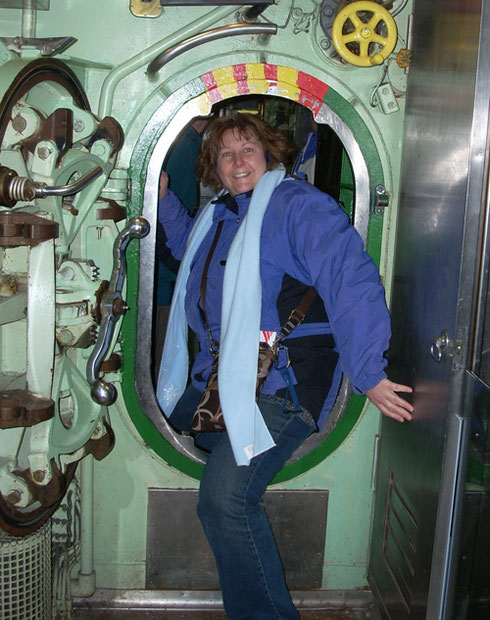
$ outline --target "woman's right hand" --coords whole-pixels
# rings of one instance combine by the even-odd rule
[[[160,176],[159,185],[159,198],[162,198],[166,196],[168,189],[169,181],[169,177],[165,170],[162,169]]]
[[[414,408],[411,404],[404,399],[398,396],[397,392],[409,393],[413,392],[412,388],[408,386],[395,383],[384,377],[376,386],[366,391],[366,395],[369,399],[383,414],[400,422],[409,421],[412,419],[412,415]]]

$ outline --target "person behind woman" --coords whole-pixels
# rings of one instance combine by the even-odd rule
[[[268,484],[302,442],[324,422],[337,396],[342,371],[348,376],[355,391],[366,394],[382,413],[401,422],[411,419],[412,406],[396,393],[412,391],[410,387],[391,382],[386,375],[384,354],[390,341],[390,320],[376,266],[364,250],[362,241],[335,200],[311,185],[286,175],[283,164],[289,148],[283,134],[251,114],[238,114],[213,120],[205,135],[197,168],[202,180],[221,191],[193,221],[168,187],[167,175],[161,173],[159,215],[173,256],[182,261],[174,296],[156,395],[162,410],[176,428],[188,430],[214,361],[210,342],[219,343],[219,393],[227,430],[197,435],[196,443],[211,450],[200,483],[198,514],[216,559],[226,613],[230,619],[299,619],[288,591],[276,546],[261,500]],[[255,404],[258,340],[272,340],[310,286],[319,293],[308,311],[306,321],[286,339],[291,366],[286,375],[273,367]],[[197,333],[201,349],[191,370],[191,381],[187,389],[186,323]],[[203,298],[203,272],[208,261]],[[278,366],[287,366],[280,356]]]

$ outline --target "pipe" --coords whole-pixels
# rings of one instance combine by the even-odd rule
[[[36,34],[36,11],[35,7],[36,1],[34,0],[23,0],[22,17],[22,22],[21,35],[23,39],[35,38]]]
[[[94,571],[94,552],[93,529],[93,459],[92,455],[88,455],[82,460],[81,467],[81,493],[82,497],[81,512],[81,548],[80,573],[84,575],[91,575]]]
[[[268,3],[261,3],[259,4],[253,5],[244,10],[241,14],[244,21],[250,23],[255,21],[260,14],[271,5]]]
[[[77,578],[72,580],[71,587],[72,596],[80,597],[90,597],[95,593],[96,587],[96,574],[94,568],[94,516],[93,493],[93,458],[90,453],[82,459],[80,466],[81,470],[81,525],[80,548],[80,566]]]
[[[175,45],[162,52],[148,65],[147,74],[152,77],[166,64],[173,59],[185,52],[205,43],[227,37],[248,34],[277,34],[277,25],[273,24],[256,24],[238,23],[236,24],[228,25],[202,32]]]
[[[221,6],[204,15],[143,51],[129,59],[121,65],[112,70],[106,77],[103,83],[99,100],[98,114],[101,119],[110,114],[112,109],[115,91],[120,81],[132,73],[152,60],[156,54],[158,54],[181,41],[195,35],[203,30],[203,28],[210,27],[218,21],[236,12],[236,6]]]

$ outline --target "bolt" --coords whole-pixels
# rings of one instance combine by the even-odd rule
[[[99,141],[92,146],[91,152],[95,155],[102,157],[106,154],[107,149],[105,144]]]
[[[35,482],[42,483],[46,476],[46,472],[43,470],[37,470],[33,472],[32,476]]]
[[[65,328],[65,329],[60,330],[57,337],[58,342],[63,346],[69,346],[74,343],[74,339],[75,339],[73,334],[70,330]]]
[[[115,316],[119,316],[125,313],[128,309],[128,307],[123,299],[119,298],[116,298],[113,303],[112,309]]]
[[[10,491],[6,497],[7,502],[8,502],[13,505],[17,504],[21,499],[21,493],[19,490],[13,489],[15,490]]]
[[[48,158],[52,152],[48,147],[39,147],[37,153],[38,151],[38,156],[41,160],[45,160],[48,159]]]
[[[366,39],[371,37],[372,35],[371,29],[367,26],[363,28],[362,29],[360,33],[362,37]]]
[[[20,133],[26,129],[27,123],[26,119],[22,116],[21,115],[17,115],[12,121],[12,126],[14,130]]]
[[[75,118],[73,122],[73,128],[74,132],[78,133],[82,132],[85,128],[85,124],[83,120],[78,118]]]
[[[67,202],[63,202],[62,204],[62,208],[70,213],[74,216],[77,216],[79,212],[76,208],[73,207],[73,205]]]
[[[257,43],[262,46],[267,46],[270,41],[271,37],[271,34],[262,33],[257,36]]]

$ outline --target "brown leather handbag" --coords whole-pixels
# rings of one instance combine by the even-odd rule
[[[215,351],[213,363],[207,384],[193,418],[192,423],[192,429],[197,432],[203,432],[220,431],[225,430],[225,424],[220,402],[218,388],[218,369],[219,351]],[[260,392],[265,381],[276,358],[276,353],[273,348],[267,343],[261,342],[259,345],[257,381],[256,384],[256,401],[258,399]]]

